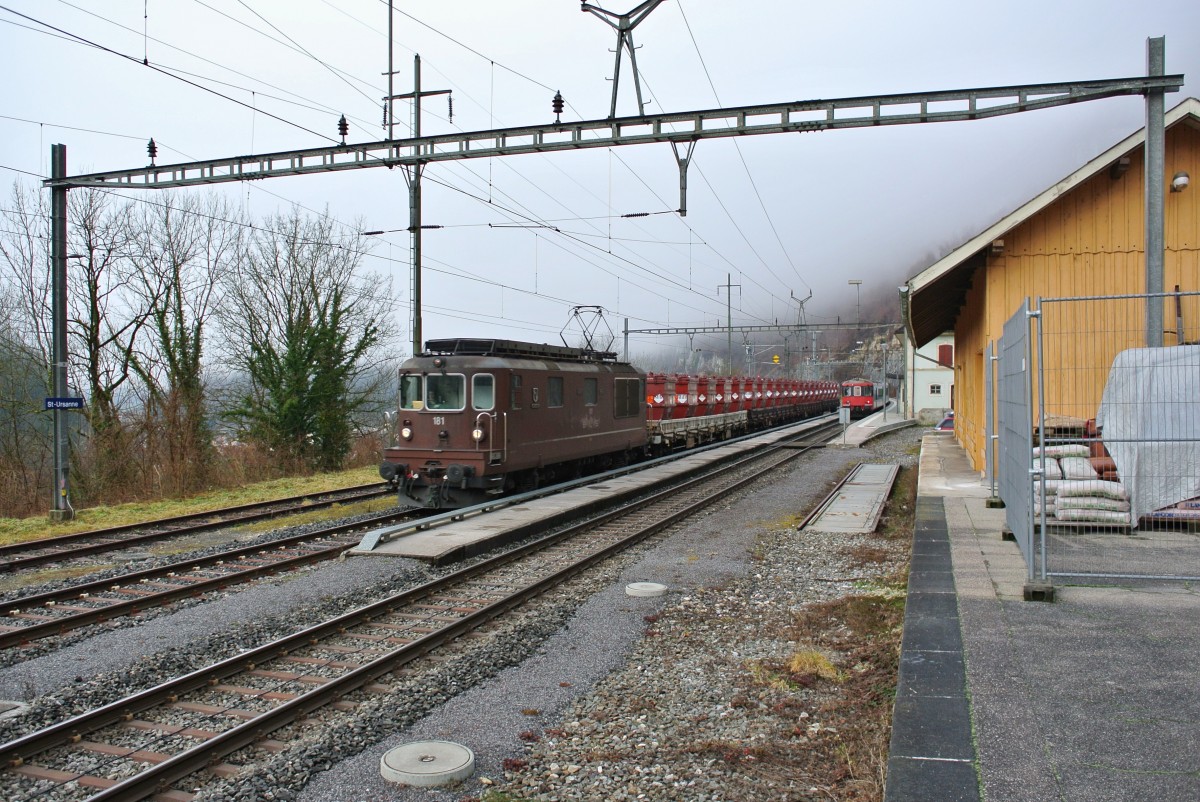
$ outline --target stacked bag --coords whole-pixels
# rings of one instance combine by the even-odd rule
[[[1033,449],[1033,467],[1041,467],[1043,451],[1045,455],[1044,469],[1045,481],[1036,485],[1035,514],[1040,516],[1044,509],[1047,518],[1053,517],[1057,522],[1080,522],[1127,526],[1131,524],[1130,505],[1124,487],[1120,482],[1101,479],[1089,458],[1089,446],[1080,444],[1048,446]]]

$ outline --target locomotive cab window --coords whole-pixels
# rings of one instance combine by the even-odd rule
[[[489,374],[475,374],[472,379],[472,405],[474,410],[490,410],[495,406],[494,377]]]
[[[598,380],[595,378],[586,378],[584,381],[583,393],[584,397],[584,404],[588,406],[595,406],[598,402]]]
[[[407,410],[421,410],[424,405],[423,383],[421,375],[405,374],[400,377],[400,408]]]
[[[448,375],[440,374],[426,376],[426,388],[427,410],[456,411],[464,409],[465,405],[465,376],[458,374]]]
[[[547,396],[547,407],[562,407],[564,403],[564,379],[560,376],[553,376],[548,377]]]

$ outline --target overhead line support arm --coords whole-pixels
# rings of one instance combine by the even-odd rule
[[[1152,91],[1178,91],[1184,82],[1182,74],[1105,80],[815,100],[650,115],[447,134],[347,145],[342,145],[96,173],[44,180],[43,186],[138,188],[164,188],[263,179],[283,176],[466,159],[665,142],[684,144],[706,139],[762,134],[812,132],[845,128],[973,120],[1124,95],[1143,95]]]

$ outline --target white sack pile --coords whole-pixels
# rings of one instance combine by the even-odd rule
[[[1042,512],[1058,521],[1130,525],[1130,505],[1126,492],[1120,482],[1100,480],[1088,457],[1088,447],[1083,445],[1046,446],[1044,461],[1040,448],[1033,451],[1033,465],[1043,471],[1046,480],[1035,483],[1034,513],[1040,516]]]

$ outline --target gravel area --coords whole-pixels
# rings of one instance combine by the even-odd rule
[[[454,698],[424,718],[313,777],[296,798],[286,789],[282,798],[311,802],[455,802],[482,798],[534,800],[678,800],[829,799],[822,789],[794,787],[769,796],[751,796],[731,778],[731,763],[703,752],[691,756],[671,746],[680,743],[752,743],[769,735],[755,732],[755,706],[738,707],[733,675],[751,661],[785,654],[789,645],[779,634],[779,622],[801,606],[852,592],[864,569],[850,566],[846,551],[868,539],[842,535],[796,538],[794,525],[854,461],[879,461],[914,466],[921,429],[910,428],[882,437],[860,450],[829,449],[805,458],[783,474],[688,522],[622,561],[612,578],[584,596],[565,627],[539,647],[530,658]],[[380,778],[380,757],[396,746],[418,740],[447,740],[469,747],[476,756],[474,777],[448,789],[401,787]],[[625,584],[637,581],[664,582],[671,590],[665,598],[633,598],[624,593]],[[797,717],[807,735],[819,735],[822,723],[802,713]]]
[[[101,580],[121,577],[133,570],[146,570],[224,553],[232,547],[265,546],[277,540],[327,528],[328,521],[289,527],[250,537],[238,529],[216,530],[202,534],[205,547],[185,552],[174,552],[168,556],[151,556],[141,552],[118,551],[107,554],[105,560],[119,563],[118,567],[95,571],[69,579],[59,579],[26,586],[0,594],[0,613],[17,604],[20,598],[37,593],[59,590]],[[103,624],[78,629],[61,636],[39,640],[19,649],[11,649],[0,653],[0,699],[26,700],[63,683],[53,679],[39,683],[27,692],[13,695],[13,685],[6,682],[4,669],[32,662],[39,656],[52,655],[74,644],[83,644],[101,634],[124,628],[143,627],[160,617],[176,615],[182,609],[216,599],[236,596],[242,589],[233,589],[192,600],[180,601],[168,608],[152,608],[136,616],[121,616]],[[267,618],[296,606],[295,596],[284,591],[281,606],[266,602],[261,618]],[[344,592],[359,583],[356,572],[342,572],[346,577],[333,580],[331,591],[339,589]],[[370,584],[395,573],[394,568],[380,573],[373,571],[362,572],[365,583]],[[281,585],[316,569],[315,565],[286,575],[270,584]],[[420,564],[410,563],[401,567],[401,576],[423,568]],[[343,518],[346,523],[373,518],[373,513]],[[91,668],[85,652],[80,669]],[[126,657],[152,653],[140,648]],[[235,621],[253,620],[234,612]],[[330,596],[330,592],[320,591],[315,598]],[[174,548],[180,544],[172,542],[163,546]],[[178,638],[175,643],[187,643],[187,638]],[[183,626],[190,632],[196,634],[194,627]]]
[[[737,674],[786,655],[791,645],[779,623],[805,604],[850,593],[866,572],[846,556],[863,538],[828,536],[796,538],[795,523],[855,461],[891,461],[914,466],[921,429],[910,428],[875,440],[862,450],[824,449],[579,580],[546,594],[522,612],[456,644],[428,669],[391,679],[392,693],[364,695],[353,712],[322,714],[323,728],[307,730],[301,744],[263,761],[252,776],[211,784],[199,798],[323,802],[409,802],[413,800],[524,799],[808,799],[807,788],[782,788],[771,796],[745,795],[719,753],[721,744],[754,744],[770,735],[756,730],[756,703],[738,703]],[[33,701],[30,713],[0,722],[3,740],[237,652],[311,621],[429,578],[434,572],[415,562],[378,558],[357,558],[317,567],[98,634],[88,633],[67,648],[0,670],[0,698]],[[453,789],[414,789],[390,785],[379,776],[379,757],[398,744],[424,739],[453,740],[474,750],[475,776]],[[634,598],[623,593],[627,582],[660,581],[671,589],[665,598]],[[798,718],[806,737],[818,737],[822,724],[806,715]],[[672,747],[699,738],[718,751]]]

